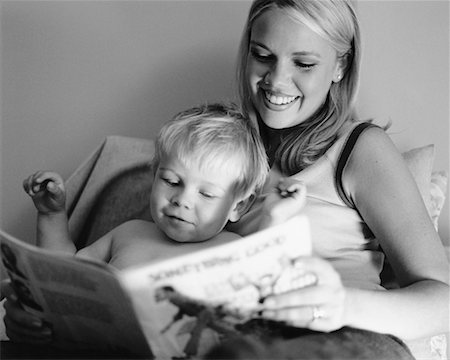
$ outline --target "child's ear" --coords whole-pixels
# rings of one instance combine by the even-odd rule
[[[236,222],[248,211],[255,200],[256,199],[256,195],[255,194],[251,194],[251,195],[244,199],[237,202],[231,212],[229,216],[229,221],[232,222]]]

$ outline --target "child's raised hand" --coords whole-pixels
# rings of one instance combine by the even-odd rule
[[[264,204],[264,209],[266,225],[264,227],[278,224],[283,222],[298,214],[299,214],[305,203],[306,199],[306,186],[300,181],[290,178],[283,178],[273,190],[266,198]]]
[[[65,191],[63,179],[59,174],[53,172],[43,171],[39,171],[32,175],[31,175],[23,181],[23,188],[32,199],[39,213],[44,214],[50,214],[65,211]]]

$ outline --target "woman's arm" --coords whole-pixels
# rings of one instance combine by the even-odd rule
[[[375,235],[392,266],[401,288],[396,290],[374,292],[352,289],[347,289],[344,323],[356,327],[396,335],[404,339],[410,339],[448,331],[449,277],[449,267],[441,240],[433,226],[415,182],[401,155],[382,129],[372,128],[364,132],[356,144],[343,175],[344,188],[353,201],[364,220]]]
[[[315,257],[305,257],[295,264],[315,274],[318,280],[315,285],[268,297],[263,305],[263,316],[271,319],[283,321],[294,326],[309,328],[313,330],[328,332],[347,326],[395,335],[406,340],[423,337],[448,331],[448,308],[449,298],[448,275],[448,265],[442,244],[432,224],[413,178],[401,156],[391,141],[381,129],[371,128],[363,133],[356,144],[343,175],[343,184],[347,194],[354,202],[361,215],[379,241],[393,267],[401,288],[396,290],[363,290],[344,287],[337,272],[328,261]]]

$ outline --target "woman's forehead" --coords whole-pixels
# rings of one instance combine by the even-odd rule
[[[252,28],[250,40],[253,44],[260,44],[273,51],[280,51],[291,54],[309,54],[319,56],[322,54],[328,54],[334,51],[330,44],[309,27],[288,15],[281,9],[274,8],[268,10],[255,19]]]

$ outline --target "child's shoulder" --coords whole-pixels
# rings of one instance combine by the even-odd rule
[[[125,222],[113,229],[112,232],[114,236],[118,236],[123,234],[128,237],[134,234],[138,235],[140,234],[144,234],[148,235],[153,233],[158,229],[155,223],[149,221],[138,219],[134,219]]]

